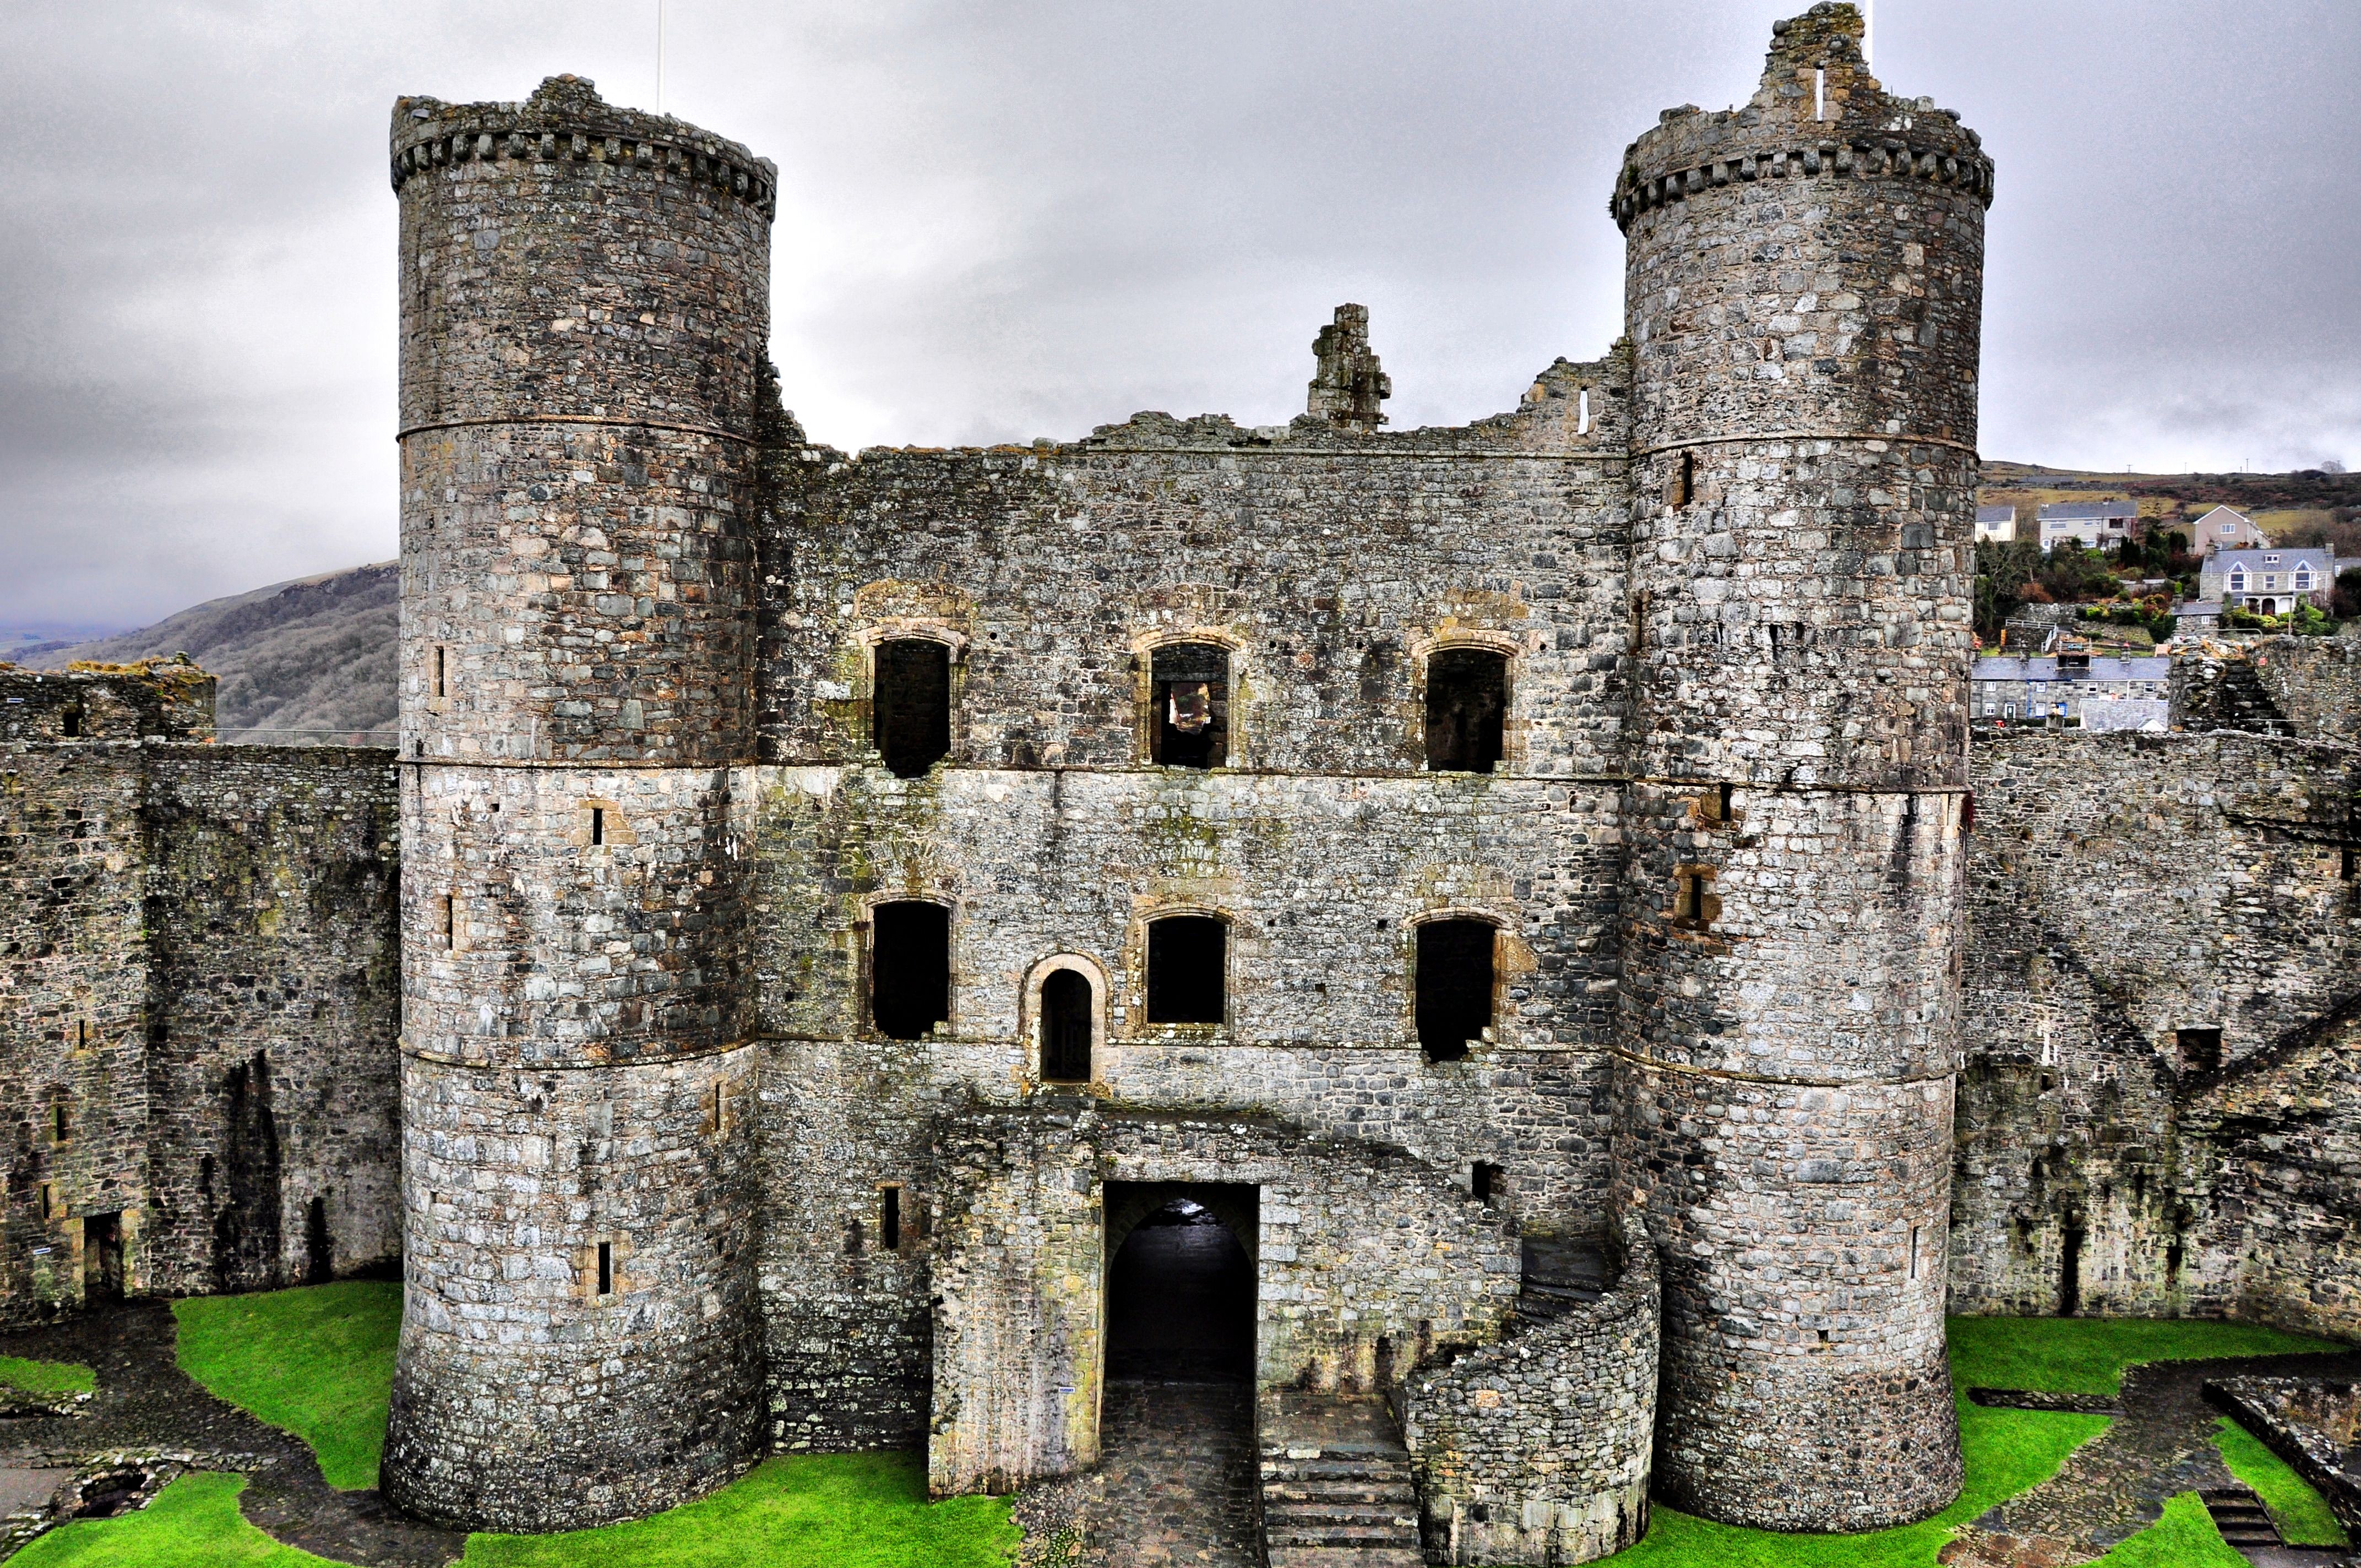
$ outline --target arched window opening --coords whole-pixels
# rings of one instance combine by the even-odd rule
[[[872,912],[871,1005],[873,1021],[880,1033],[896,1039],[919,1039],[949,1019],[950,971],[950,909],[933,903],[911,901],[878,905]]]
[[[1462,918],[1430,921],[1417,927],[1415,988],[1416,1024],[1420,1043],[1431,1060],[1443,1061],[1464,1058],[1470,1042],[1479,1039],[1493,1022],[1497,928],[1487,921]]]
[[[881,641],[874,650],[874,679],[872,708],[873,742],[889,772],[905,778],[922,776],[950,751],[950,650],[944,643],[927,639],[909,638]]]
[[[1156,648],[1151,655],[1152,703],[1152,761],[1166,765],[1204,769],[1224,765],[1228,762],[1230,691],[1228,650],[1211,643],[1177,643]]]
[[[1089,1082],[1093,1077],[1093,1000],[1090,980],[1072,969],[1052,970],[1043,981],[1040,996],[1040,1057],[1042,1080],[1052,1082]]]
[[[1219,918],[1175,915],[1151,922],[1148,928],[1148,1021],[1152,1024],[1220,1024],[1224,1021],[1226,995],[1226,926]]]
[[[1427,661],[1425,719],[1426,765],[1429,770],[1490,773],[1503,756],[1508,681],[1508,658],[1489,649],[1447,648],[1433,652]]]

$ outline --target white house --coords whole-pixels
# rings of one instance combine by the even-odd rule
[[[1980,505],[1977,510],[1974,526],[1974,542],[2011,543],[2016,539],[2017,509],[2015,505]]]
[[[2061,541],[2071,538],[2089,549],[2110,548],[2140,534],[2137,504],[2131,501],[2059,502],[2039,507],[2037,514],[2040,546],[2046,554]]]

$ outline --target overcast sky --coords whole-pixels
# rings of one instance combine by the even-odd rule
[[[773,345],[789,402],[815,437],[843,446],[1076,436],[1145,407],[1275,423],[1301,410],[1312,334],[1340,301],[1369,304],[1398,427],[1466,421],[1507,407],[1552,358],[1595,356],[1620,331],[1621,243],[1604,205],[1623,147],[1666,105],[1742,101],[1758,77],[1770,22],[1804,0],[1454,0],[1131,5],[666,0],[664,106],[778,163]],[[15,131],[0,184],[0,624],[137,625],[195,601],[394,554],[394,200],[386,183],[386,120],[396,94],[516,100],[561,70],[591,76],[612,102],[655,105],[657,0],[260,4],[0,0],[0,79]],[[2346,1],[1879,0],[1872,64],[1890,87],[1960,110],[1999,163],[1989,242],[1982,445],[1987,457],[2155,470],[2361,463],[2360,6]]]

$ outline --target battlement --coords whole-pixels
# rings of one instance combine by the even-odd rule
[[[148,660],[127,664],[77,663],[62,672],[27,670],[0,662],[0,743],[134,740],[210,740],[214,734],[215,679],[182,655],[175,660]]]
[[[1928,99],[1905,99],[1888,93],[1871,73],[1861,49],[1863,27],[1860,12],[1849,4],[1821,4],[1802,17],[1778,23],[1756,94],[1742,107],[1708,113],[1689,104],[1664,112],[1659,124],[1630,145],[1609,203],[1609,212],[1627,234],[1637,214],[1737,181],[1830,177],[1912,179],[1970,192],[1989,207],[1993,192],[1993,167],[1976,133]]]
[[[390,182],[397,193],[413,173],[468,162],[517,162],[546,167],[565,162],[631,166],[738,196],[768,219],[775,214],[777,170],[771,159],[757,158],[746,148],[675,119],[609,104],[599,97],[592,82],[568,74],[549,77],[527,102],[451,104],[431,97],[401,97],[395,103],[390,137]]]

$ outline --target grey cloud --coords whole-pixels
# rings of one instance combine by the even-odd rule
[[[1771,20],[1804,2],[1603,4],[797,5],[671,0],[666,108],[748,143],[782,166],[773,340],[790,400],[817,436],[842,444],[1071,436],[1147,406],[1271,422],[1300,408],[1312,333],[1340,300],[1370,303],[1400,424],[1465,421],[1506,406],[1551,357],[1600,353],[1620,324],[1620,242],[1603,203],[1625,142],[1674,103],[1729,104],[1752,91]],[[652,102],[653,0],[577,4],[563,15],[422,0],[403,4],[18,7],[0,76],[21,125],[53,128],[39,152],[0,167],[0,620],[148,620],[201,598],[392,554],[392,202],[383,181],[384,116],[396,93],[514,99],[561,69],[593,76],[616,101]],[[1876,66],[1893,85],[1960,109],[2000,160],[1987,307],[1982,447],[1993,456],[2161,469],[2361,459],[2361,207],[2344,197],[2335,159],[2361,132],[2361,14],[2346,5],[1881,3]]]

